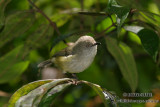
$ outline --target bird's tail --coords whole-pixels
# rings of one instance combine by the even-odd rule
[[[41,62],[40,65],[39,63],[37,67],[40,68],[46,67],[51,65],[52,63],[50,59],[48,60],[47,60],[43,62]]]

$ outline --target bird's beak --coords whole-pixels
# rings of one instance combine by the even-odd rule
[[[101,43],[99,42],[97,42],[92,45],[92,46],[101,45]]]

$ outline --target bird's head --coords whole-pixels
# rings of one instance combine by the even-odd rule
[[[88,54],[91,52],[96,52],[97,50],[97,45],[100,45],[100,43],[96,42],[93,37],[89,36],[81,36],[75,43],[73,48],[73,52],[83,54],[81,53]]]

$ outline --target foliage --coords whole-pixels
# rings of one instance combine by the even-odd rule
[[[146,105],[150,107],[150,103],[143,103],[139,104],[135,103],[123,103],[117,101],[126,98],[123,93],[129,93],[133,92],[140,93],[153,93],[153,97],[141,97],[131,98],[129,99],[143,100],[152,99],[156,100],[159,98],[160,66],[160,54],[159,50],[160,24],[160,4],[159,0],[135,0],[107,0],[72,0],[74,1],[66,0],[16,0],[0,0],[0,88],[0,101],[0,106],[7,106],[14,107],[15,105],[18,107],[26,105],[31,106],[61,106],[66,105],[66,107],[78,106],[85,106],[89,107],[94,106],[130,106],[137,107]],[[88,69],[81,73],[77,74],[79,80],[68,78],[64,78],[58,79],[54,78],[43,80],[44,74],[39,72],[37,65],[41,62],[49,58],[56,52],[67,46],[66,44],[76,41],[81,35],[89,35],[94,37],[96,41],[101,42],[102,45],[98,47],[98,52],[94,61]],[[53,77],[61,75],[48,73]],[[155,103],[156,106],[160,105],[159,103]]]
[[[15,93],[14,94],[11,98],[9,103],[9,107],[14,107],[14,106],[18,107],[23,106],[36,106],[40,105],[42,107],[47,106],[51,106],[51,104],[50,104],[55,98],[55,94],[61,91],[72,84],[72,81],[76,81],[74,79],[64,78],[63,79],[49,80],[42,80],[31,83],[25,86],[24,86]],[[105,93],[103,92],[101,87],[95,84],[90,83],[86,81],[79,81],[80,83],[84,83],[88,85],[94,89],[100,96],[103,100],[104,102],[108,101],[107,100],[105,97]],[[39,86],[38,88],[36,87]],[[108,105],[104,105],[106,106]]]
[[[122,43],[117,43],[117,40],[115,40],[111,38],[107,37],[106,40],[108,50],[113,56],[117,62],[119,66],[122,73],[122,74],[126,80],[130,80],[128,81],[127,81],[130,86],[132,90],[132,92],[136,92],[135,91],[137,87],[137,82],[138,78],[136,66],[132,53],[130,49],[126,44]],[[127,56],[127,60],[126,58]]]

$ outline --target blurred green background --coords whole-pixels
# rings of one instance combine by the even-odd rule
[[[61,38],[51,26],[50,26],[48,20],[39,13],[34,11],[32,4],[31,6],[27,0],[0,0],[0,107],[6,107],[10,97],[14,92],[27,83],[42,79],[53,78],[61,78],[65,76],[58,72],[56,68],[52,68],[42,71],[42,76],[39,76],[39,72],[37,66],[39,63],[50,58],[54,53],[66,47],[62,40],[64,37],[67,42],[73,42],[83,35],[89,35],[96,38],[95,34],[98,34],[104,30],[112,24],[111,18],[105,15],[82,15],[77,13],[80,11],[97,12],[106,12],[108,1],[106,0],[33,0],[36,5],[53,21],[57,24],[58,28],[62,35]],[[99,85],[109,91],[111,91],[121,98],[123,98],[123,92],[130,93],[132,90],[126,79],[124,78],[117,62],[110,52],[107,50],[106,36],[114,37],[128,45],[132,51],[136,65],[138,76],[137,80],[138,84],[136,91],[138,93],[153,93],[152,99],[160,99],[160,56],[158,52],[155,61],[147,52],[143,47],[140,38],[136,34],[127,31],[123,28],[121,28],[119,36],[117,37],[116,27],[113,27],[106,31],[102,37],[96,39],[96,41],[101,42],[102,45],[98,47],[98,51],[94,61],[89,68],[77,75],[80,80],[85,80]],[[127,25],[135,25],[144,27],[156,31],[159,38],[160,32],[160,10],[160,0],[117,0],[118,3],[123,6],[127,6],[138,11],[130,13],[124,24]],[[67,89],[61,94],[57,98],[54,102],[57,107],[81,107],[104,107],[101,100],[92,89],[87,86],[79,85]],[[129,106],[136,107],[154,107],[160,105],[152,103],[134,103]],[[150,99],[149,97],[133,98],[134,99],[144,99],[142,100]],[[113,21],[116,22],[115,15],[111,14]],[[50,48],[54,45],[53,49],[50,52]],[[54,41],[60,41],[61,41],[57,43]]]

